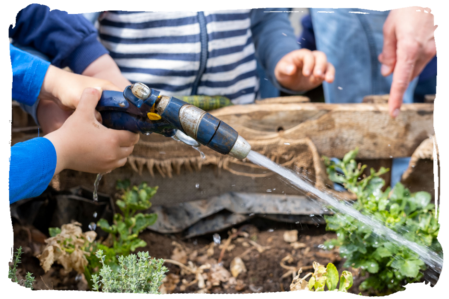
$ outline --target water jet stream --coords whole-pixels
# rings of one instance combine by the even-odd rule
[[[278,174],[290,182],[294,186],[310,193],[325,201],[339,212],[350,216],[372,228],[375,233],[393,242],[407,247],[414,252],[419,255],[422,260],[435,271],[440,273],[443,265],[443,259],[436,253],[426,247],[410,241],[377,221],[367,216],[362,214],[351,206],[340,201],[331,195],[317,189],[309,183],[305,181],[292,171],[281,166],[272,161],[268,158],[256,152],[252,151],[248,154],[247,159],[256,164],[264,167]]]

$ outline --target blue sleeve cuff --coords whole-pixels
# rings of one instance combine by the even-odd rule
[[[38,196],[43,193],[51,181],[55,172],[57,159],[56,151],[50,140],[42,137],[38,137],[27,141],[15,144],[11,149],[9,184],[10,192],[10,204],[22,199],[30,198]]]
[[[93,62],[100,57],[104,55],[109,53],[103,45],[98,41],[96,33],[93,33],[87,37],[70,55],[67,59],[69,68],[76,74],[82,74],[85,69]]]

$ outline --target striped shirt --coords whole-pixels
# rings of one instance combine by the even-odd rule
[[[196,95],[225,96],[232,100],[236,104],[244,104],[254,102],[258,89],[258,81],[256,69],[255,47],[252,39],[250,10],[236,10],[234,11],[187,12],[122,12],[112,11],[106,12],[100,17],[98,30],[102,44],[106,47],[126,78],[132,82],[141,82],[161,91],[163,95],[176,96]]]

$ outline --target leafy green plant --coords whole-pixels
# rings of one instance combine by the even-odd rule
[[[12,267],[11,266],[9,267],[8,278],[12,280],[12,282],[18,283],[23,286],[27,288],[33,289],[32,287],[35,280],[33,276],[30,272],[27,272],[25,279],[21,279],[17,276],[18,268],[17,270],[18,265],[21,261],[22,248],[20,247],[19,247],[16,252],[15,257],[14,255]]]
[[[349,288],[353,285],[353,277],[351,272],[347,271],[342,271],[340,278],[340,283],[338,289],[337,288],[339,280],[339,274],[334,264],[330,263],[325,267],[316,262],[313,262],[314,273],[309,273],[302,278],[300,278],[300,274],[302,273],[302,269],[299,270],[297,276],[293,280],[290,286],[290,290],[305,290],[318,292],[320,291],[324,291],[326,286],[328,291],[334,291],[347,292]],[[309,282],[305,280],[310,276]]]
[[[159,289],[167,271],[167,268],[163,266],[164,260],[160,259],[151,259],[148,252],[138,252],[137,257],[134,253],[127,256],[120,256],[118,259],[119,265],[118,269],[114,270],[104,262],[106,257],[101,250],[98,250],[96,254],[103,266],[98,274],[92,274],[93,288],[94,291],[99,291],[115,293],[136,293],[159,294]]]
[[[358,153],[357,149],[346,154],[342,161],[333,161],[323,156],[329,177],[333,182],[341,184],[357,196],[357,200],[352,206],[363,214],[369,215],[387,227],[399,233],[409,240],[428,247],[438,253],[442,251],[441,246],[437,239],[439,228],[438,219],[435,215],[434,205],[430,204],[431,198],[430,194],[426,192],[420,192],[412,193],[401,184],[397,183],[392,191],[388,188],[383,192],[384,180],[379,176],[389,171],[383,167],[378,171],[370,170],[370,175],[361,179],[362,173],[366,167],[356,163],[355,158]],[[369,277],[360,286],[360,290],[373,290],[381,294],[385,294],[403,290],[405,284],[420,281],[423,276],[421,272],[426,269],[424,262],[409,248],[392,243],[374,234],[371,228],[349,216],[337,213],[331,216],[325,216],[327,224],[326,230],[336,231],[337,239],[326,241],[325,246],[330,249],[338,245],[341,256],[347,259],[344,265],[346,267],[361,268],[363,273],[369,272]]]
[[[115,202],[123,214],[114,214],[113,223],[111,226],[105,219],[100,219],[97,225],[104,231],[110,234],[111,247],[101,244],[97,244],[97,249],[104,251],[106,264],[110,265],[112,262],[112,267],[117,267],[117,256],[126,256],[140,247],[146,247],[146,242],[138,237],[141,231],[156,222],[157,218],[157,214],[145,214],[137,212],[149,209],[152,205],[150,199],[157,193],[157,187],[150,187],[145,183],[130,188],[129,180],[118,181],[117,188],[122,193],[120,199]],[[91,261],[95,266],[100,266],[98,258],[92,257]]]
[[[93,231],[83,233],[79,223],[75,223],[64,225],[60,228],[49,228],[50,238],[46,240],[47,245],[42,254],[38,256],[45,271],[49,270],[51,266],[55,261],[63,265],[67,271],[75,270],[79,273],[83,273],[90,287],[93,287],[92,282],[93,274],[99,272],[105,264],[114,270],[119,270],[119,258],[122,256],[127,256],[138,248],[146,246],[146,242],[138,237],[139,233],[149,226],[155,223],[157,219],[157,214],[147,214],[137,213],[141,210],[146,210],[152,206],[150,200],[157,191],[157,187],[148,187],[146,183],[131,188],[129,181],[118,181],[117,188],[122,193],[120,199],[116,202],[123,214],[115,214],[112,226],[104,219],[100,219],[96,225],[109,234],[109,238],[104,242],[94,241],[97,234]],[[98,258],[96,254],[100,249],[104,257],[103,261]]]

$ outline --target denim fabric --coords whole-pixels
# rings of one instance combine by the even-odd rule
[[[318,50],[325,53],[329,62],[335,66],[336,72],[334,84],[323,83],[324,92],[327,103],[360,103],[365,95],[389,94],[393,76],[383,77],[380,71],[381,65],[378,60],[378,55],[382,52],[383,44],[383,25],[390,11],[371,11],[356,9],[311,9],[312,21]],[[410,84],[404,96],[404,103],[412,103],[414,90],[418,79],[414,79]],[[350,12],[366,12],[369,14],[351,13]],[[333,11],[333,13],[322,13],[322,11]]]
[[[329,62],[335,66],[336,72],[335,79],[332,84],[324,82],[323,87],[326,103],[361,103],[365,95],[372,95],[389,94],[393,76],[383,77],[380,71],[381,66],[377,56],[382,52],[383,44],[383,25],[390,11],[372,11],[357,9],[310,9],[315,37],[318,50],[325,53]],[[410,158],[393,159],[391,173],[391,187],[400,180],[402,174],[407,168]],[[413,103],[413,94],[419,78],[415,78],[409,85],[403,99],[403,103]]]

